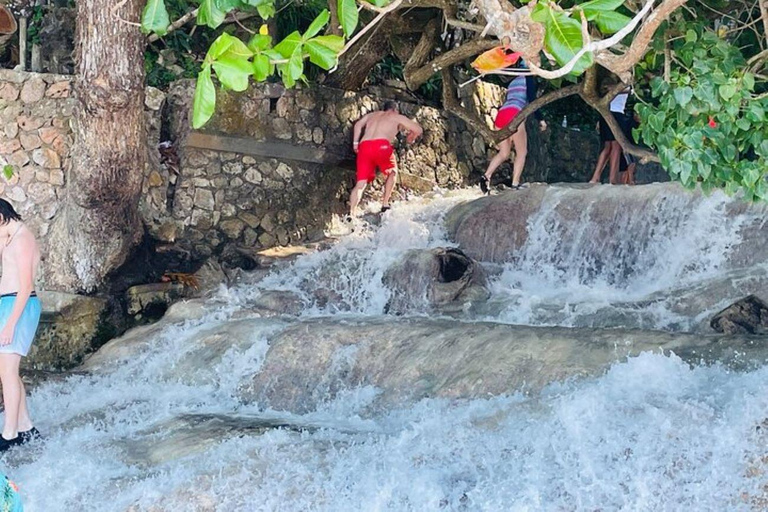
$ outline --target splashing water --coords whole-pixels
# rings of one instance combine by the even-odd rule
[[[465,192],[395,206],[378,228],[368,227],[344,238],[327,251],[304,256],[252,287],[226,291],[208,303],[202,317],[149,331],[143,347],[107,371],[41,384],[31,398],[34,416],[47,439],[4,456],[4,471],[20,484],[27,512],[105,511],[432,511],[757,510],[768,501],[768,436],[761,425],[768,415],[768,366],[737,374],[718,365],[692,368],[673,355],[647,354],[614,365],[604,376],[551,385],[541,393],[456,401],[430,399],[370,416],[360,414],[380,391],[369,387],[345,390],[310,414],[296,415],[270,410],[240,400],[240,386],[262,366],[272,337],[293,321],[286,318],[261,320],[256,328],[229,340],[215,333],[222,326],[239,329],[232,315],[268,289],[298,292],[309,306],[304,315],[359,319],[380,316],[390,295],[380,282],[384,271],[408,249],[448,246],[441,220],[446,209],[475,195]],[[734,240],[726,227],[716,247],[693,229],[696,221],[715,217],[726,200],[712,197],[674,220],[662,216],[641,250],[631,247],[631,235],[609,249],[636,261],[631,268],[608,269],[588,260],[585,238],[565,238],[543,208],[529,223],[531,236],[514,266],[508,265],[494,282],[494,300],[503,302],[511,295],[538,295],[517,318],[506,308],[495,321],[536,320],[542,309],[573,302],[614,304],[670,290],[672,282],[696,283],[720,276],[722,263]],[[201,429],[187,421],[190,416],[234,423],[277,422],[296,427],[258,431]],[[190,347],[211,347],[205,365],[190,365]],[[354,346],[334,354],[334,364],[342,367],[355,357]],[[323,286],[333,291],[334,301],[324,300],[314,292]],[[684,251],[671,255],[671,246],[682,236]],[[629,219],[623,229],[639,229]]]

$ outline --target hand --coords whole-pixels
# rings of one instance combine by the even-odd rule
[[[356,155],[359,151],[359,145],[358,143],[354,143],[353,146],[353,150]]]
[[[9,324],[5,324],[7,325],[0,331],[0,346],[6,346],[11,344],[14,336],[15,326]]]
[[[418,137],[418,135],[416,133],[412,132],[407,132],[406,142],[409,144],[413,144],[416,140]]]
[[[540,123],[540,128],[541,132],[542,132],[546,131],[547,127],[547,124],[545,120],[541,120]]]

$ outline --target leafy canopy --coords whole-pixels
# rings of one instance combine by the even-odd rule
[[[639,131],[644,141],[657,149],[663,166],[674,178],[690,189],[699,184],[705,192],[722,187],[730,195],[741,191],[748,200],[768,200],[768,165],[768,123],[766,119],[768,108],[768,96],[755,94],[756,76],[748,71],[746,60],[739,49],[709,30],[698,27],[689,29],[675,49],[675,54],[680,63],[672,69],[669,83],[658,77],[651,81],[652,103],[638,105],[637,109],[642,119]]]

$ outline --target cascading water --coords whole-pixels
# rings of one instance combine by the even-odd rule
[[[354,343],[327,354],[308,326],[288,317],[239,319],[239,314],[272,289],[296,293],[307,306],[302,316],[338,322],[400,321],[383,315],[390,294],[381,281],[384,272],[408,250],[450,245],[441,219],[448,209],[476,195],[465,192],[397,205],[376,228],[359,229],[328,250],[304,256],[253,286],[221,292],[184,321],[171,319],[144,330],[93,359],[90,373],[40,385],[32,396],[33,411],[46,440],[4,456],[4,471],[20,484],[27,511],[301,511],[698,510],[757,510],[768,505],[768,424],[768,365],[737,373],[719,365],[691,367],[673,354],[649,353],[617,363],[596,377],[551,384],[539,393],[452,400],[431,398],[386,408],[369,409],[382,391],[369,386],[317,391],[314,406],[305,414],[275,411],[244,397],[243,387],[262,371],[274,338],[287,328],[306,329],[306,341],[329,358],[331,372],[348,373],[359,353]],[[718,216],[730,203],[725,198],[691,199],[683,195],[662,201],[643,226],[638,219],[617,219],[616,240],[601,247],[589,247],[589,210],[584,210],[581,235],[558,223],[553,213],[569,192],[550,191],[546,204],[526,221],[530,235],[518,254],[492,280],[491,307],[478,318],[467,312],[462,321],[578,324],[585,308],[610,307],[722,278],[734,270],[729,262],[746,214],[729,216],[717,236],[699,224]],[[591,255],[604,251],[602,261]]]

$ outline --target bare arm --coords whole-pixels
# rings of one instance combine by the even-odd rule
[[[0,332],[0,345],[5,345],[10,344],[13,340],[13,332],[26,306],[28,300],[34,288],[34,275],[33,268],[35,255],[33,245],[29,243],[25,243],[11,249],[16,260],[17,264],[18,280],[18,288],[12,311],[5,324]]]
[[[406,139],[408,143],[412,143],[423,134],[423,128],[416,122],[406,117],[401,115],[399,120],[399,124],[401,128],[408,132],[408,135]]]
[[[358,151],[359,141],[363,130],[367,124],[370,114],[364,116],[355,123],[353,130],[353,149],[356,154]]]

